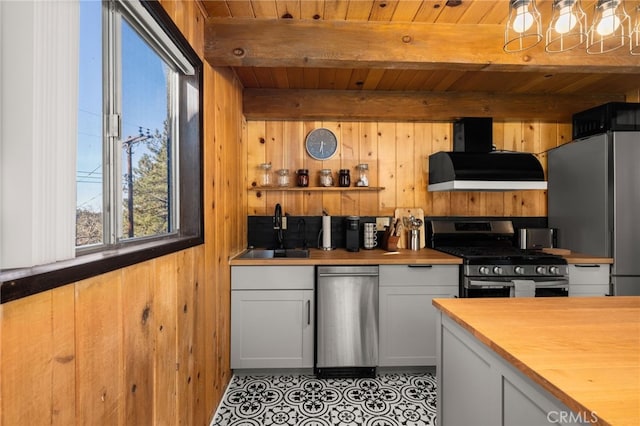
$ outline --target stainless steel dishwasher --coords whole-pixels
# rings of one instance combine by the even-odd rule
[[[318,377],[374,377],[378,360],[378,265],[373,266],[318,266],[316,285],[316,355],[315,372]]]

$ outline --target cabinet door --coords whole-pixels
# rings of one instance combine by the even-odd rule
[[[575,297],[596,296],[604,296],[610,294],[610,265],[606,264],[577,264],[575,265],[569,265],[569,296]]]
[[[380,287],[379,292],[380,303],[379,322],[380,335],[379,342],[379,366],[436,366],[436,316],[438,311],[432,305],[432,298],[442,298],[455,297],[458,286],[436,286],[424,284],[420,286],[404,286]]]
[[[313,368],[314,290],[267,290],[263,291],[247,290],[232,291],[231,300],[231,369],[254,368]]]

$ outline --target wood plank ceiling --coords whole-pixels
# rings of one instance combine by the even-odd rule
[[[632,56],[626,48],[602,55],[588,55],[583,47],[569,52],[552,54],[544,51],[544,41],[533,49],[515,54],[504,53],[502,49],[504,28],[508,13],[508,1],[470,0],[429,1],[413,0],[245,0],[203,1],[202,6],[208,15],[205,37],[205,56],[212,66],[232,66],[245,88],[245,113],[248,118],[283,119],[311,119],[334,118],[369,119],[448,120],[464,115],[493,116],[500,118],[568,120],[573,112],[608,101],[619,101],[640,88],[640,56]],[[551,16],[552,0],[539,0],[537,4],[543,19],[543,33]],[[640,0],[625,0],[625,7],[634,23]],[[582,0],[582,6],[590,20],[593,15],[595,0]],[[392,99],[397,108],[380,108]]]

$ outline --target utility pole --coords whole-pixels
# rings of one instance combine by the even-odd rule
[[[126,150],[127,156],[127,187],[128,197],[127,201],[128,211],[128,222],[129,226],[128,233],[128,237],[131,238],[134,236],[133,192],[132,156],[133,152],[133,145],[151,138],[148,128],[146,136],[143,134],[141,126],[139,129],[139,135],[134,137],[130,137],[126,140],[122,141],[123,148]]]

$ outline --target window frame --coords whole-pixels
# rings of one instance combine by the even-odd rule
[[[0,271],[0,303],[4,303],[85,279],[199,245],[204,244],[203,162],[203,65],[201,60],[159,2],[144,0],[140,0],[141,4],[193,67],[193,76],[179,72],[178,82],[180,98],[177,116],[178,152],[176,159],[180,176],[177,183],[176,194],[180,197],[178,211],[180,227],[176,232],[148,238],[143,237],[124,241],[113,245],[103,244],[96,250],[87,251],[81,250],[75,258],[46,265],[4,271]],[[194,87],[197,92],[197,107],[194,102]]]

